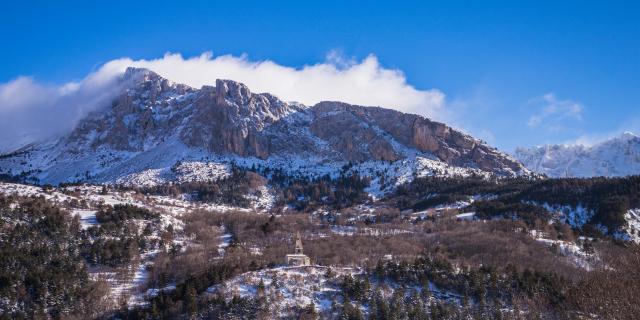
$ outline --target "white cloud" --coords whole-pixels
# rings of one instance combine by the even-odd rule
[[[325,62],[305,66],[298,69],[281,65],[269,60],[261,61],[251,61],[245,56],[224,55],[215,57],[208,52],[198,56],[184,59],[180,54],[166,54],[163,58],[152,60],[132,60],[127,58],[114,60],[106,64],[103,68],[116,69],[122,71],[128,66],[147,68],[175,82],[182,83],[198,88],[204,85],[214,85],[216,79],[229,79],[244,83],[254,92],[268,92],[288,101],[297,101],[309,105],[328,100],[334,100],[363,105],[385,106],[403,111],[425,115],[433,115],[444,103],[445,95],[437,90],[419,90],[408,84],[403,73],[398,70],[384,68],[373,54],[360,61],[349,60],[335,52],[330,52]]]
[[[327,100],[341,101],[354,104],[380,106],[436,118],[441,113],[446,96],[438,89],[420,90],[407,83],[406,77],[400,70],[384,68],[373,54],[360,61],[345,58],[336,52],[329,52],[326,61],[298,68],[284,66],[269,60],[261,61],[250,61],[246,55],[238,56],[229,55],[213,56],[209,51],[198,56],[185,58],[178,54],[166,54],[163,58],[148,60],[117,59],[106,63],[80,81],[54,86],[41,84],[28,77],[21,77],[0,85],[0,152],[19,146],[31,141],[44,139],[70,130],[89,112],[108,104],[118,90],[115,86],[117,76],[130,66],[147,68],[175,82],[182,83],[198,88],[204,85],[214,85],[216,79],[229,79],[244,83],[254,92],[269,92],[287,101],[297,101],[308,105]]]
[[[552,93],[548,93],[540,97],[534,99],[530,101],[530,104],[534,105],[534,108],[539,109],[535,114],[529,117],[527,124],[530,127],[537,127],[544,123],[548,129],[552,131],[562,130],[564,128],[562,124],[563,121],[568,119],[573,120],[582,120],[583,107],[580,103],[570,100],[560,100]]]
[[[101,72],[97,72],[89,75],[79,82],[71,82],[60,86],[44,85],[39,83],[28,77],[21,77],[0,85],[0,152],[7,152],[12,151],[29,143],[46,139],[72,130],[76,123],[90,112],[108,104],[118,91],[114,75]]]

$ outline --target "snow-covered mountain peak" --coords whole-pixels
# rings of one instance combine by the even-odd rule
[[[620,139],[624,141],[632,141],[638,139],[640,139],[637,135],[630,131],[625,131],[625,132],[621,134]]]
[[[164,78],[155,72],[145,68],[128,67],[122,75],[120,80],[123,82],[125,90],[140,91],[148,90],[154,88],[159,91],[161,90],[166,91],[179,88],[184,89],[193,89],[185,84],[178,84]]]
[[[151,78],[155,78],[157,79],[161,78],[158,74],[150,70],[145,68],[131,67],[127,67],[123,75],[124,80],[145,81]]]
[[[516,158],[533,171],[555,177],[581,177],[604,176],[623,176],[640,174],[640,137],[628,131],[616,137],[589,146],[581,144],[548,145],[529,148],[518,148],[515,152]]]

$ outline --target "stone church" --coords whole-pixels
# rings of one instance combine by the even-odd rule
[[[310,258],[303,253],[303,247],[300,234],[301,233],[297,232],[295,242],[295,250],[293,254],[286,254],[286,264],[290,266],[304,266],[310,264]]]

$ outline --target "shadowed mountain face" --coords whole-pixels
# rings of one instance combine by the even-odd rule
[[[335,162],[396,161],[419,155],[457,167],[467,167],[501,175],[515,175],[527,171],[519,162],[476,139],[442,124],[419,116],[382,108],[357,106],[339,102],[322,102],[310,107],[299,104],[287,103],[267,93],[254,94],[243,84],[228,80],[216,80],[216,87],[204,86],[200,89],[173,83],[146,69],[128,68],[122,79],[127,87],[110,106],[90,115],[79,124],[72,133],[51,145],[37,145],[27,149],[29,168],[45,172],[60,168],[62,162],[87,160],[93,162],[96,155],[100,155],[101,169],[82,165],[77,168],[93,176],[141,153],[158,153],[152,161],[167,162],[197,154],[228,155],[261,159],[297,157],[314,162]],[[21,169],[9,158],[0,164],[15,173]],[[74,173],[65,168],[64,173],[49,172],[59,180],[65,180],[64,175]],[[153,167],[152,162],[144,166],[136,163],[129,165],[141,169]],[[183,145],[187,148],[167,148],[170,143]]]

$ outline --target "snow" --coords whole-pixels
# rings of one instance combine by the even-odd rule
[[[405,234],[414,232],[410,230],[398,229],[386,229],[367,227],[344,226],[342,225],[331,225],[330,228],[331,232],[337,235],[346,236],[353,236],[357,235],[362,236],[367,236],[378,237],[383,236]]]
[[[47,200],[59,203],[62,203],[73,198],[62,193],[58,190],[54,189],[49,191],[45,191],[42,187],[22,184],[0,182],[0,193],[8,195],[13,195],[23,197],[42,197]]]
[[[332,311],[333,303],[343,303],[343,299],[340,285],[345,275],[350,275],[356,278],[366,277],[366,273],[359,268],[331,267],[313,265],[311,266],[279,267],[244,273],[226,281],[221,284],[210,287],[206,290],[206,295],[220,295],[228,301],[235,295],[254,298],[258,297],[258,288],[261,281],[264,286],[263,297],[276,313],[269,316],[279,318],[291,318],[296,316],[288,313],[294,308],[303,308],[313,303],[321,318],[329,318]],[[431,282],[428,286],[431,293],[431,300],[449,301],[455,303],[461,303],[462,295],[440,289]],[[384,298],[391,298],[392,290],[403,286],[389,279],[382,281],[374,279],[369,279],[373,288],[380,291]],[[406,297],[414,290],[420,292],[422,287],[414,285],[406,287]],[[330,267],[331,274],[327,275]]]
[[[474,212],[469,212],[465,213],[458,214],[454,217],[459,220],[473,220],[475,216],[476,213]]]
[[[214,154],[200,149],[186,146],[176,138],[162,143],[149,150],[137,152],[118,151],[102,146],[88,154],[71,156],[64,153],[60,146],[55,146],[59,151],[37,150],[27,155],[28,159],[16,158],[0,160],[0,166],[8,169],[15,175],[23,170],[21,163],[27,160],[32,166],[46,168],[43,172],[35,174],[41,183],[55,183],[72,180],[86,180],[90,182],[116,184],[128,186],[154,186],[170,182],[205,181],[212,181],[229,176],[231,163],[247,169],[254,167],[277,169],[295,177],[317,178],[327,175],[337,178],[347,161],[332,161],[322,157],[290,154],[285,157],[275,155],[265,159]],[[404,150],[409,155],[404,159],[393,162],[371,160],[355,164],[348,172],[371,177],[371,184],[366,190],[374,200],[383,197],[400,185],[412,181],[415,177],[436,176],[458,176],[463,177],[473,175],[487,176],[491,174],[478,169],[452,166],[438,160],[433,155]],[[266,197],[270,192],[261,192],[266,196],[257,206],[268,207],[272,201]],[[63,152],[62,158],[52,160],[48,158],[48,154],[54,152]]]
[[[104,280],[110,285],[110,297],[115,305],[118,305],[123,299],[129,305],[141,305],[145,303],[144,294],[141,289],[146,282],[149,276],[145,263],[141,262],[136,265],[135,264],[123,270],[90,270],[90,276],[95,280]]]
[[[187,182],[196,181],[200,182],[216,180],[230,176],[231,169],[229,164],[212,162],[208,162],[186,161],[187,162],[182,162],[174,169],[178,178],[176,180],[179,182]]]
[[[160,230],[164,230],[171,224],[176,232],[175,243],[184,245],[186,241],[180,234],[184,224],[181,218],[183,214],[197,210],[239,210],[250,211],[250,209],[208,204],[193,203],[182,198],[174,198],[166,196],[147,196],[131,191],[120,191],[108,190],[104,194],[102,186],[90,185],[71,186],[62,188],[50,188],[46,192],[43,188],[29,185],[0,182],[0,194],[17,195],[27,197],[43,197],[65,209],[72,215],[79,216],[81,227],[85,229],[98,224],[96,217],[96,213],[101,205],[130,204],[152,210],[160,214]],[[146,292],[141,291],[149,276],[147,269],[147,265],[151,264],[156,251],[152,251],[141,253],[133,264],[124,269],[115,269],[105,268],[89,270],[92,278],[105,280],[109,283],[111,290],[111,297],[115,306],[124,298],[129,305],[143,304],[145,300]],[[224,250],[231,242],[231,234],[223,231],[220,250]],[[144,225],[144,221],[136,220],[141,229]],[[260,249],[256,248],[252,252],[260,255]]]
[[[227,299],[231,299],[234,294],[243,297],[256,297],[260,281],[264,283],[266,297],[270,304],[283,312],[292,307],[304,308],[313,302],[320,313],[330,311],[332,300],[339,296],[340,292],[339,279],[348,274],[354,276],[361,274],[362,270],[355,268],[345,268],[331,267],[332,276],[327,277],[328,266],[297,266],[295,267],[279,267],[244,273],[229,280],[220,285],[213,286],[207,289],[207,294],[221,294]],[[287,316],[285,313],[278,316]]]
[[[164,169],[149,169],[146,170],[130,174],[119,178],[115,180],[115,184],[127,186],[150,187],[158,185],[167,182],[162,176],[168,170]]]
[[[223,256],[227,247],[230,245],[233,238],[233,235],[229,233],[226,233],[226,230],[224,226],[221,227],[223,233],[220,237],[221,242],[218,246],[218,252],[220,256]]]
[[[537,230],[531,230],[530,235],[537,241],[547,245],[550,247],[554,246],[559,254],[568,258],[576,266],[589,271],[593,269],[593,265],[599,261],[597,255],[588,253],[580,246],[573,242],[547,239],[545,234]]]
[[[90,227],[98,224],[98,222],[96,218],[96,214],[97,210],[77,209],[72,209],[71,211],[72,215],[78,215],[80,218],[81,225],[83,229],[86,229]]]
[[[137,268],[128,287],[133,293],[130,297],[128,301],[128,305],[141,305],[145,303],[144,296],[140,291],[140,288],[145,285],[149,277],[149,272],[148,272],[144,263],[140,263]]]
[[[172,291],[176,289],[176,287],[173,283],[172,285],[169,285],[162,288],[152,288],[147,290],[145,294],[145,298],[155,297],[156,296],[162,292],[168,292]]]
[[[258,187],[257,194],[247,196],[247,199],[251,200],[255,209],[260,210],[268,211],[275,205],[276,199],[272,189],[268,186],[264,186]]]
[[[84,185],[61,188],[53,188],[47,191],[35,186],[20,184],[0,182],[0,194],[13,195],[25,197],[42,197],[69,211],[71,215],[79,215],[82,228],[87,228],[97,223],[95,214],[101,205],[132,205],[145,208],[160,213],[162,227],[172,224],[174,228],[180,228],[183,224],[179,218],[186,213],[199,210],[217,212],[227,212],[232,211],[265,213],[270,209],[276,200],[271,190],[265,188],[261,189],[261,197],[255,197],[253,206],[249,208],[244,208],[212,203],[202,203],[190,201],[185,197],[176,198],[168,196],[150,196],[131,191],[117,191],[109,190],[106,194],[102,194],[102,186],[90,185]],[[79,205],[82,207],[73,207]]]
[[[535,205],[540,205],[549,211],[556,214],[559,220],[570,225],[575,228],[581,228],[590,221],[594,214],[594,211],[588,209],[581,204],[575,207],[567,205],[561,205],[545,203],[540,204],[535,202],[528,202]],[[624,215],[626,223],[621,230],[614,231],[614,236],[618,239],[640,243],[640,208],[629,209]],[[604,226],[600,226],[601,231],[605,233],[608,232]]]
[[[338,235],[347,236],[351,236],[356,234],[357,230],[357,228],[353,226],[346,226],[332,225],[331,227],[330,225],[331,232]]]
[[[625,240],[632,241],[636,243],[640,243],[640,208],[634,208],[636,209],[631,209],[626,213],[624,217],[628,224],[624,227],[624,233],[623,237]]]
[[[561,220],[575,228],[581,228],[593,217],[594,213],[593,211],[586,208],[581,204],[574,208],[574,207],[567,205],[554,205],[546,203],[541,204],[547,211],[558,214]],[[533,204],[537,204],[534,201]]]
[[[548,145],[529,148],[518,148],[515,153],[515,157],[529,169],[535,172],[542,173],[552,177],[582,177],[605,176],[623,176],[640,174],[640,138],[628,131],[619,136],[590,146],[581,144],[567,145]]]
[[[467,207],[473,203],[473,199],[470,199],[466,201],[461,200],[452,203],[448,203],[435,206],[434,209],[441,211],[442,210],[463,209]]]

